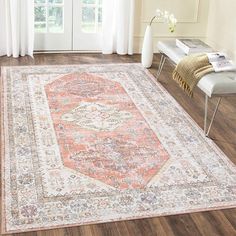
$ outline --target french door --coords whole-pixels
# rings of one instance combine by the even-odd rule
[[[102,0],[35,0],[35,50],[48,50],[46,51],[54,50],[61,51],[59,50],[100,51],[101,49],[101,39],[102,17]]]

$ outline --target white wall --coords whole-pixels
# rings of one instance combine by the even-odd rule
[[[178,22],[176,30],[173,34],[169,32],[166,24],[162,23],[154,23],[152,26],[153,30],[154,42],[154,47],[156,52],[157,50],[155,46],[157,41],[162,39],[169,38],[184,37],[199,38],[205,41],[206,37],[207,27],[209,7],[209,0],[136,0],[136,8],[134,38],[135,52],[140,52],[141,50],[143,38],[145,31],[146,26],[152,17],[155,13],[155,10],[158,8],[162,10],[167,10],[175,15],[179,22]]]
[[[219,50],[227,52],[236,62],[236,0],[210,0],[210,5],[208,22],[207,37],[207,41],[210,45]]]

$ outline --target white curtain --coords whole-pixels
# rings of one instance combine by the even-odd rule
[[[129,55],[133,54],[133,38],[134,16],[134,6],[135,0],[103,0],[103,41],[102,52],[105,54],[111,54],[115,52],[122,55],[129,54]]]
[[[0,0],[0,56],[4,55],[16,57],[28,55],[33,56],[34,36],[34,0]]]

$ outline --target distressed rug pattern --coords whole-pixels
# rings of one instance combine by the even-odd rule
[[[153,77],[139,64],[113,64],[108,65],[97,65],[6,67],[2,68],[1,87],[1,125],[2,163],[2,229],[4,233],[29,231],[69,226],[157,216],[236,207],[236,168],[211,140],[205,137],[202,131],[189,116]]]

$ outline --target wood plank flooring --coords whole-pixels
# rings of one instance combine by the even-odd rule
[[[16,234],[10,234],[17,236],[155,236],[232,236],[236,235],[236,209],[223,210],[163,217],[118,222],[67,228]],[[0,66],[37,65],[55,65],[78,64],[109,63],[129,63],[140,62],[140,55],[127,56],[92,54],[37,54],[33,59],[29,57],[25,57],[17,59],[4,57],[0,57]],[[220,107],[211,131],[211,137],[215,142],[236,165],[236,97],[224,98]],[[167,63],[160,78],[160,82],[167,90],[181,105],[201,127],[203,126],[204,102],[204,96],[197,88],[193,99],[187,97],[171,78],[173,68],[171,64]],[[156,54],[154,58],[154,65],[149,71],[155,75],[160,59],[160,55]],[[213,98],[210,102],[209,109],[212,114],[216,102]]]

